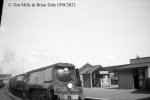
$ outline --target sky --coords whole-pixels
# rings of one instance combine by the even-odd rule
[[[78,68],[82,67],[84,64],[89,63],[92,65],[100,65],[104,67],[117,65],[128,64],[130,59],[136,58],[136,56],[145,57],[150,56],[150,0],[60,0],[4,0],[1,28],[0,29],[0,67],[4,73],[19,74],[34,69],[53,64],[59,62],[72,63]],[[76,4],[72,7],[58,7],[60,6],[52,7],[44,7],[20,6],[16,6],[16,4],[21,5],[21,3],[36,4],[36,3],[43,4],[72,3]]]

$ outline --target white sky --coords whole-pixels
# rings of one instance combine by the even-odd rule
[[[10,64],[5,67],[1,67],[4,73],[12,73],[12,70],[17,70],[16,74],[17,73],[22,73],[23,67],[23,60],[24,62],[24,71],[26,71],[44,66],[53,64],[59,62],[66,62],[73,63],[76,67],[80,67],[88,62],[93,65],[111,66],[116,65],[129,63],[129,59],[134,58],[138,55],[142,57],[150,56],[150,0],[65,0],[4,0],[4,6],[2,18],[2,24],[0,34],[0,61],[2,61],[5,50],[14,53],[15,63]],[[8,6],[9,3],[63,3],[61,2],[67,3],[69,2],[76,3],[76,7],[63,7],[65,8],[57,7],[20,7]]]

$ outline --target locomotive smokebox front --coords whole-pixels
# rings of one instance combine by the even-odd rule
[[[54,94],[57,95],[58,95],[58,97],[62,100],[76,100],[81,99],[79,100],[84,100],[83,92],[83,88],[82,87],[77,85],[78,80],[77,77],[78,79],[77,74],[75,68],[71,67],[55,67],[55,74],[54,89]]]

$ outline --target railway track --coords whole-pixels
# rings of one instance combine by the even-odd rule
[[[8,95],[9,94],[5,91],[8,89],[8,85],[3,86],[5,87],[0,88],[0,100],[17,100],[15,99]]]

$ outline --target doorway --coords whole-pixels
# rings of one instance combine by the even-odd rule
[[[138,70],[136,68],[134,71],[133,69],[133,74],[134,86],[135,89],[139,89],[139,77]]]

